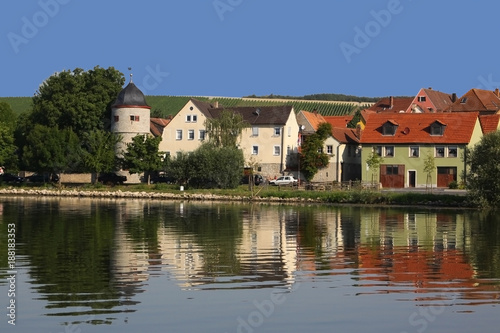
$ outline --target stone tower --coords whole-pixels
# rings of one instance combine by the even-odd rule
[[[115,147],[117,156],[122,156],[127,147],[127,143],[132,142],[132,138],[139,134],[146,135],[150,134],[150,111],[151,107],[147,105],[144,94],[133,82],[131,73],[130,81],[128,85],[121,91],[112,106],[111,117],[111,132],[121,135],[122,141]],[[128,177],[128,183],[140,181],[138,175],[131,175],[127,172],[121,172]]]

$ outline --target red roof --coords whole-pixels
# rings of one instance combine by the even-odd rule
[[[332,130],[332,135],[338,142],[343,143],[359,143],[359,139],[356,135],[356,130],[351,128],[347,128],[333,127]]]
[[[491,115],[483,115],[479,116],[479,119],[481,126],[483,134],[486,134],[491,132],[495,132],[498,128],[500,118],[500,114],[495,114]]]
[[[170,123],[171,119],[155,118],[151,118],[150,121],[150,132],[155,136],[162,136],[163,132],[163,129]]]
[[[336,127],[345,128],[349,122],[353,119],[353,116],[351,114],[350,116],[346,115],[347,116],[324,116],[325,121],[331,124],[333,126],[331,127]]]
[[[306,119],[315,131],[318,129],[319,124],[324,123],[326,122],[325,118],[320,114],[316,112],[311,112],[302,110],[301,112]]]
[[[387,97],[383,98],[369,108],[367,109],[378,113],[383,112],[398,113],[405,112],[409,108],[413,101],[415,97]]]
[[[459,112],[473,112],[478,111],[482,113],[496,113],[500,108],[500,99],[496,92],[487,90],[477,89],[471,89],[447,109],[444,111]]]
[[[464,112],[460,113],[407,113],[393,114],[381,113],[369,115],[365,128],[362,133],[360,143],[392,143],[396,144],[415,143],[432,143],[455,144],[467,144],[470,142],[476,122],[478,118],[478,112]],[[382,135],[382,126],[388,122],[397,123],[395,135]],[[445,126],[444,135],[431,135],[430,128],[433,123],[437,123]]]

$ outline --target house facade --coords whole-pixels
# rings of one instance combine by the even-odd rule
[[[466,175],[466,148],[470,147],[479,142],[482,132],[477,112],[463,112],[461,113],[433,113],[411,114],[403,113],[399,114],[369,113],[363,115],[369,119],[364,119],[365,126],[360,138],[362,167],[361,173],[363,181],[368,182],[374,180],[384,188],[427,187],[446,187],[453,181],[460,182]],[[367,161],[372,154],[376,154],[382,158],[380,169],[369,168]],[[425,171],[425,165],[427,160],[433,160],[435,167],[429,175]]]
[[[191,99],[171,120],[163,129],[162,138],[159,149],[166,154],[174,156],[181,152],[191,152],[197,149],[208,138],[205,126],[206,119],[219,117],[225,109],[241,115],[246,126],[243,130],[238,142],[238,146],[243,152],[246,163],[245,167],[251,168],[265,177],[274,177],[284,173],[287,167],[287,163],[292,155],[297,152],[299,130],[295,113],[292,106],[235,107],[226,109],[219,107],[217,103],[209,103]]]
[[[296,115],[300,126],[302,126],[301,135],[307,136],[313,134],[321,123],[329,123],[332,127],[332,134],[325,140],[322,151],[329,156],[329,165],[319,170],[312,180],[312,182],[331,182],[335,181],[339,182],[353,180],[359,180],[361,176],[360,171],[360,167],[361,155],[359,149],[357,149],[359,142],[356,129],[346,128],[347,123],[352,120],[352,116],[329,116],[325,117],[315,112],[301,111]]]

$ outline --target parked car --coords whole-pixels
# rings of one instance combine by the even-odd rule
[[[259,185],[263,183],[264,182],[264,178],[259,174],[255,174],[254,177],[254,183],[255,185]],[[244,175],[241,180],[241,184],[248,184],[250,179],[250,175]]]
[[[0,181],[7,183],[20,183],[24,181],[24,178],[14,174],[10,173],[5,173],[0,176]]]
[[[171,184],[175,183],[175,179],[172,177],[164,174],[160,174],[162,175],[155,176],[150,179],[151,184],[162,183]]]
[[[272,185],[280,186],[285,185],[297,185],[299,181],[292,176],[280,176],[279,178],[272,180],[271,179],[269,183]]]
[[[41,183],[54,182],[58,182],[60,177],[56,174],[50,174],[46,173],[42,174],[38,173],[35,173],[25,178],[28,181],[34,183]]]
[[[115,173],[102,173],[98,178],[98,182],[105,184],[113,185],[120,184],[120,185],[127,180],[127,176],[118,175]]]

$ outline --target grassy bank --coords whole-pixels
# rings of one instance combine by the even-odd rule
[[[285,187],[280,188],[271,186],[261,187],[255,187],[253,191],[249,190],[248,185],[242,185],[235,189],[192,189],[186,188],[181,192],[179,185],[154,184],[149,186],[144,184],[137,185],[105,186],[101,184],[78,186],[59,186],[48,184],[34,186],[26,184],[12,186],[0,185],[0,188],[34,189],[41,189],[54,191],[67,190],[101,192],[139,192],[144,194],[163,193],[168,193],[187,199],[193,196],[199,197],[205,195],[223,196],[229,200],[245,200],[266,201],[264,200],[291,202],[310,202],[336,204],[390,205],[448,207],[473,207],[466,196],[446,194],[399,192],[385,193],[370,190],[330,191],[308,191]]]

